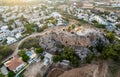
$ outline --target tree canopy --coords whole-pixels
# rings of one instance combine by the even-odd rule
[[[8,77],[14,77],[15,75],[16,74],[12,71],[11,70],[8,74]]]
[[[110,58],[116,60],[120,60],[120,44],[110,44],[108,45],[104,48],[104,49],[102,53],[102,57],[105,59],[106,59]]]
[[[56,62],[64,60],[69,60],[70,61],[72,66],[75,67],[79,66],[80,62],[80,60],[75,53],[73,49],[74,48],[68,47],[64,47],[64,50],[56,55],[56,56],[53,57],[53,61]]]
[[[0,47],[0,62],[2,60],[13,53],[12,49],[10,47],[3,45],[1,46]]]
[[[114,42],[113,41],[115,38],[114,34],[112,32],[108,32],[106,36],[107,36],[107,37],[110,42]]]
[[[39,43],[36,39],[32,38],[29,38],[23,42],[19,47],[19,49],[24,49],[25,48],[30,49],[32,47],[38,48],[39,47]]]
[[[19,56],[22,57],[23,61],[27,62],[29,60],[29,56],[25,53],[27,52],[23,50],[19,52]]]
[[[40,48],[35,48],[35,52],[38,54],[43,52],[45,50],[43,48],[39,47]]]

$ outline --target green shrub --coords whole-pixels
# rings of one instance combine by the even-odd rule
[[[24,49],[25,48],[30,49],[31,47],[35,47],[36,48],[40,47],[39,44],[39,43],[36,39],[32,38],[29,38],[23,42],[19,47],[19,49]]]
[[[74,67],[78,67],[80,63],[80,60],[75,53],[75,51],[70,47],[64,47],[64,50],[56,55],[56,56],[53,57],[53,61],[56,62],[64,60],[69,60],[71,65]]]
[[[37,54],[42,53],[43,53],[44,49],[40,47],[38,48],[36,48],[35,51]]]
[[[23,50],[18,53],[21,58],[22,56],[23,61],[26,62],[29,60],[29,56],[25,53],[27,52]]]
[[[12,49],[10,47],[3,45],[1,46],[0,47],[0,62],[2,60],[13,53]]]
[[[8,77],[14,77],[15,75],[16,74],[12,71],[11,70],[8,74]]]

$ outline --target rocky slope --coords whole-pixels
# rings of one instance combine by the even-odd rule
[[[54,68],[48,75],[47,77],[108,77],[108,67],[106,62],[100,61],[99,62],[85,65],[81,67],[77,68],[74,68],[70,70],[64,71],[61,72],[62,69],[61,68],[57,69],[59,68]]]
[[[87,54],[91,51],[88,48],[92,46],[94,47],[101,41],[105,46],[108,42],[109,44],[109,42],[106,38],[104,34],[98,30],[97,29],[89,28],[78,27],[78,28],[73,29],[70,33],[69,31],[68,33],[67,28],[65,28],[61,30],[55,30],[49,34],[47,34],[37,39],[39,39],[39,43],[41,46],[42,47],[47,50],[51,52],[59,51],[59,49],[56,45],[57,43],[60,44],[67,46],[72,46],[75,50],[78,55],[81,59],[82,61],[85,57],[86,59]]]

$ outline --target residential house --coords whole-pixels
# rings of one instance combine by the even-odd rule
[[[44,59],[44,60],[43,64],[47,66],[51,64],[52,64],[53,60],[52,62],[53,55],[49,53],[45,52]]]
[[[78,13],[78,17],[77,15],[78,19],[82,19],[86,21],[88,21],[89,18],[87,17],[89,17],[88,14],[80,13],[79,15]]]
[[[7,75],[9,72],[5,66],[2,66],[1,68],[1,72],[5,75]]]
[[[8,26],[3,26],[2,25],[1,30],[4,31],[8,30]]]
[[[50,15],[52,16],[57,19],[57,18],[61,18],[62,17],[58,12],[54,12]]]
[[[17,40],[13,37],[7,37],[7,44],[9,45],[15,43]]]
[[[91,14],[93,15],[91,15],[89,20],[91,21],[95,21],[94,20],[98,22],[100,24],[107,25],[108,24],[105,19],[97,15]]]
[[[7,34],[5,33],[1,33],[0,36],[0,40],[5,40],[7,36]]]
[[[27,63],[23,62],[22,58],[18,56],[14,56],[14,57],[3,64],[10,70],[15,72],[15,73],[21,70],[26,64]]]
[[[28,63],[30,63],[34,62],[34,58],[35,59],[37,55],[34,51],[35,50],[31,50],[26,52],[27,56],[29,56],[30,59],[29,59]]]
[[[16,39],[20,39],[22,37],[21,33],[17,33],[15,36]]]
[[[116,30],[115,29],[115,33],[119,36],[120,36],[120,29]]]

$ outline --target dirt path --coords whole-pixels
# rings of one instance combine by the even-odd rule
[[[16,55],[17,55],[17,54],[19,50],[19,46],[26,40],[31,37],[42,36],[46,34],[47,32],[47,34],[51,32],[52,30],[57,29],[59,30],[63,28],[64,27],[56,27],[52,28],[49,28],[42,32],[38,33],[34,33],[28,36],[17,42],[9,46],[14,50],[14,51],[12,55],[11,55],[5,59],[4,59],[3,63],[4,62],[10,58]]]

